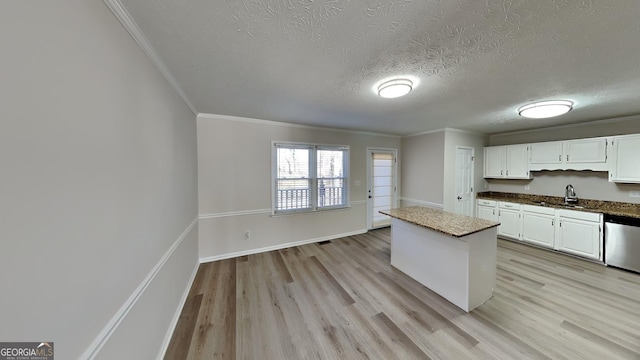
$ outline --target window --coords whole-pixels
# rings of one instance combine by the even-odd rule
[[[274,143],[273,158],[273,213],[283,213],[312,211],[348,207],[348,170],[349,148],[345,146],[330,146],[307,144],[285,143]]]

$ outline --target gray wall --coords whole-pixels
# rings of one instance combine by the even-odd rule
[[[608,182],[606,172],[574,171],[546,171],[542,172],[532,172],[533,180],[487,180],[491,191],[537,194],[542,195],[564,196],[564,189],[567,184],[571,184],[575,187],[578,197],[590,199],[640,203],[640,199],[629,197],[629,191],[640,191],[640,184],[620,184]],[[491,145],[500,145],[552,141],[604,136],[640,133],[640,116],[633,116],[624,118],[593,122],[577,125],[550,128],[507,134],[491,135],[490,140]],[[530,186],[529,190],[525,190],[526,185]]]
[[[401,151],[402,155],[401,178],[402,190],[401,194],[403,206],[412,205],[427,205],[432,204],[439,207],[443,206],[444,178],[445,130],[440,131],[402,138],[402,146]]]
[[[0,162],[2,169],[0,192],[0,240],[0,282],[2,289],[0,300],[0,340],[5,341],[55,341],[56,359],[78,359],[96,340],[105,344],[99,358],[155,358],[165,339],[197,261],[197,225],[185,232],[196,218],[196,128],[195,117],[101,0],[62,0],[58,1],[4,1],[0,15],[0,42],[2,46],[0,96]],[[119,324],[110,323],[125,304],[131,305]],[[109,340],[99,335],[105,330],[114,332]],[[169,256],[161,268],[155,268],[165,256]],[[136,302],[127,302],[132,295],[140,295]]]
[[[454,129],[445,129],[440,131],[402,138],[402,206],[417,205],[422,205],[440,207],[447,211],[455,211],[456,195],[455,191],[456,171],[456,155],[457,147],[469,147],[474,148],[476,158],[474,165],[474,188],[478,191],[483,191],[485,184],[482,176],[483,156],[483,149],[488,143],[488,137],[481,134],[471,133]]]
[[[366,231],[367,201],[367,172],[366,165],[367,147],[400,149],[400,137],[383,136],[288,125],[283,123],[200,114],[198,118],[198,160],[199,208],[200,220],[199,251],[201,260],[206,261],[276,248],[297,242],[314,241]],[[350,195],[351,205],[349,209],[291,215],[271,216],[271,155],[272,141],[285,141],[343,145],[350,145]],[[252,233],[249,239],[243,238],[246,229]]]

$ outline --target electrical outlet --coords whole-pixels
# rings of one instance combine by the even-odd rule
[[[246,230],[244,234],[245,240],[248,240],[250,238],[251,234],[250,230]]]
[[[640,198],[640,191],[630,191],[629,194],[630,197],[636,198]]]

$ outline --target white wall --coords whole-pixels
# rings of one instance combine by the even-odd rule
[[[524,193],[540,195],[564,196],[564,190],[567,184],[573,185],[579,198],[636,203],[640,203],[640,199],[628,196],[631,191],[640,191],[640,184],[620,184],[608,182],[607,172],[576,171],[538,171],[532,172],[533,180],[502,180],[488,179],[489,190],[503,192]],[[633,116],[624,118],[592,122],[579,125],[565,126],[549,128],[505,134],[491,135],[490,140],[491,145],[502,145],[549,141],[565,140],[582,138],[640,133],[640,116]],[[525,185],[529,185],[529,190],[524,189]]]
[[[474,163],[474,176],[473,183],[475,193],[485,191],[485,182],[483,178],[484,148],[488,143],[489,137],[481,134],[466,132],[454,129],[445,129],[445,136],[444,171],[443,197],[444,209],[446,211],[455,212],[455,208],[457,200],[456,187],[456,157],[457,147],[470,147],[474,149],[475,158]],[[475,206],[473,206],[474,210],[475,213]]]
[[[201,260],[206,261],[284,246],[298,242],[315,241],[366,231],[366,212],[367,190],[366,165],[367,147],[400,148],[400,137],[337,131],[297,126],[278,123],[205,114],[199,114],[198,119],[198,188],[200,221],[199,226],[199,250]],[[295,215],[271,217],[271,151],[272,141],[289,141],[350,146],[350,190],[351,208],[347,209]],[[243,235],[247,229],[252,233],[247,241]]]
[[[192,226],[196,217],[196,118],[101,0],[61,0],[57,1],[11,1],[3,3],[0,13],[0,41],[2,45],[0,93],[0,163],[2,167],[0,199],[0,277],[2,288],[0,300],[0,340],[5,341],[55,341],[56,359],[76,359],[89,354],[100,341],[104,341],[104,352],[97,354],[99,358],[155,358],[165,339],[197,261],[197,226]],[[124,315],[119,326],[112,326],[116,314]],[[109,341],[99,335],[114,331]]]
[[[442,208],[443,204],[444,164],[445,132],[443,129],[442,131],[432,132],[420,135],[412,136],[402,138],[402,165],[401,170],[402,206],[419,205],[437,207]]]

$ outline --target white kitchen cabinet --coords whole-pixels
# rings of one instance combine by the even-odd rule
[[[569,140],[563,142],[564,163],[569,164],[581,164],[581,165],[590,163],[597,164],[605,163],[607,159],[607,138],[589,138],[587,139]]]
[[[554,142],[547,142],[530,144],[530,168],[531,170],[543,168],[546,166],[556,166],[562,163],[563,144],[562,141],[556,141]]]
[[[530,179],[529,168],[529,149],[527,144],[521,145],[513,145],[486,147],[484,150],[484,178],[490,178],[519,179]]]
[[[631,183],[640,183],[640,161],[638,158],[640,155],[640,135],[631,135],[629,136],[619,136],[612,139],[612,144],[611,159],[612,164],[610,168],[609,180],[614,182]]]
[[[498,228],[498,235],[513,239],[520,240],[522,231],[522,216],[521,205],[519,204],[507,202],[498,202],[498,220],[501,224]]]
[[[609,169],[607,162],[607,148],[609,143],[607,138],[589,138],[583,139],[539,143],[530,144],[530,171],[547,170],[581,170],[608,171]]]
[[[556,215],[558,224],[556,228],[556,249],[562,251],[585,257],[602,261],[602,245],[603,241],[602,226],[602,215],[600,214],[568,210],[557,210]]]
[[[498,221],[498,217],[496,207],[496,201],[491,200],[477,199],[476,217],[487,220],[492,221]]]
[[[555,209],[553,208],[539,206],[523,205],[522,222],[522,240],[528,242],[541,246],[553,248],[555,244]]]

